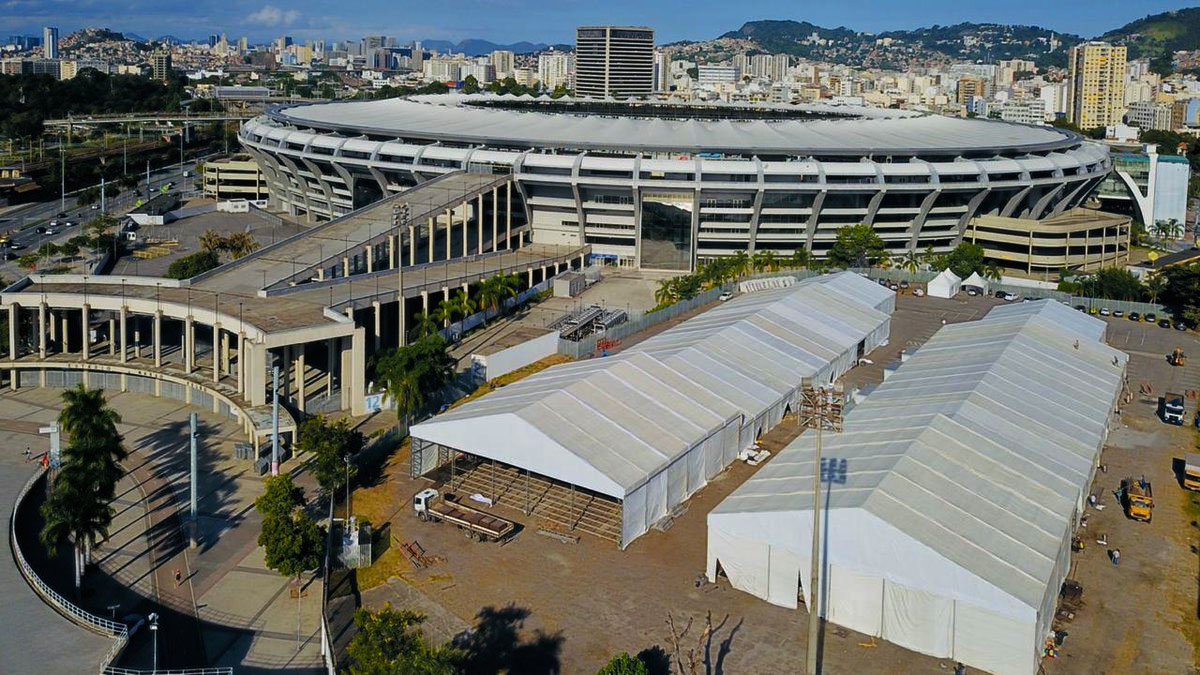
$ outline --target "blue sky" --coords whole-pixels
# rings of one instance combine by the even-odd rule
[[[443,0],[437,3],[408,0],[359,0],[348,2],[309,0],[0,0],[0,40],[10,34],[39,33],[42,25],[57,25],[64,34],[85,26],[101,26],[151,37],[169,33],[184,38],[201,38],[215,31],[262,41],[284,33],[303,38],[344,39],[379,33],[405,39],[450,39],[478,38],[496,41],[572,42],[575,25],[597,23],[648,25],[657,29],[660,42],[710,38],[754,19],[795,19],[831,27],[840,25],[871,32],[970,21],[1032,24],[1091,37],[1145,15],[1186,7],[1191,3],[1154,0],[855,0],[848,2],[800,2],[781,0],[734,2],[727,0]]]

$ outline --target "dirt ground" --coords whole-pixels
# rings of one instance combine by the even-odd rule
[[[559,662],[564,673],[593,673],[614,654],[657,648],[672,652],[669,616],[681,627],[691,618],[695,623],[680,643],[683,651],[694,649],[709,673],[768,673],[800,671],[806,642],[807,613],[775,607],[721,583],[703,582],[706,551],[706,514],[757,470],[737,462],[692,498],[667,531],[653,530],[621,551],[609,542],[585,536],[575,545],[540,536],[520,511],[497,505],[495,512],[530,526],[505,545],[474,543],[450,526],[420,523],[407,505],[412,494],[430,483],[407,477],[407,458],[397,456],[383,485],[397,509],[389,521],[393,541],[417,541],[440,562],[424,570],[405,569],[383,587],[364,595],[368,606],[405,597],[420,607],[430,602],[469,623],[486,607],[516,609],[500,613],[529,648]],[[1107,532],[1110,545],[1122,547],[1122,566],[1111,566],[1105,548],[1093,542],[1077,556],[1073,575],[1085,588],[1082,606],[1065,630],[1070,633],[1057,658],[1044,662],[1047,673],[1192,673],[1200,630],[1197,614],[1197,545],[1200,496],[1182,492],[1172,473],[1172,460],[1192,446],[1192,429],[1167,426],[1155,419],[1153,406],[1135,402],[1124,411],[1124,427],[1115,431],[1104,457],[1109,472],[1099,474],[1096,489],[1104,491],[1105,511],[1090,511],[1086,534]],[[935,299],[900,296],[889,344],[868,355],[873,364],[858,367],[844,378],[848,388],[879,383],[884,366],[929,338],[943,324],[977,319],[1001,301],[990,298]],[[1131,353],[1130,387],[1149,380],[1159,393],[1166,388],[1200,389],[1200,365],[1171,369],[1164,355],[1177,345],[1200,358],[1200,343],[1194,335],[1111,318],[1110,343]],[[825,632],[823,659],[825,673],[949,673],[955,665],[830,625]],[[1144,473],[1155,485],[1158,504],[1151,525],[1125,520],[1111,493],[1123,476]],[[767,449],[778,450],[793,439],[797,430],[786,422],[764,439]],[[703,644],[696,643],[707,612],[712,612],[713,636]]]

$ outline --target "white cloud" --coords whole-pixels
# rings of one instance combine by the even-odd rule
[[[295,10],[283,10],[272,5],[265,5],[259,10],[249,15],[247,18],[248,23],[271,27],[277,27],[289,25],[295,23],[300,16],[299,12]]]

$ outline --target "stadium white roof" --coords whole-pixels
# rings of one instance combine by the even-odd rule
[[[1034,611],[1042,607],[1063,542],[1092,475],[1123,380],[1127,355],[1100,343],[1104,324],[1052,300],[994,308],[983,320],[944,327],[862,403],[847,413],[842,433],[825,435],[823,456],[847,460],[846,483],[833,485],[827,502],[832,512],[859,510],[869,517],[862,522],[883,522]],[[741,514],[782,514],[811,511],[814,459],[813,434],[804,434],[713,510],[709,520]],[[847,551],[830,550],[832,564],[870,570],[905,583],[922,575],[920,569],[906,569],[906,559],[917,559],[899,550],[858,552],[872,560],[846,560]],[[739,536],[778,539],[789,538],[783,532],[739,532]],[[922,579],[951,593],[954,581]]]
[[[752,419],[794,391],[802,379],[828,370],[832,362],[850,355],[867,336],[888,328],[889,315],[874,308],[891,292],[849,272],[804,280],[791,287],[740,296],[616,355],[556,366],[412,427],[412,437],[513,464],[621,499],[734,418]],[[495,434],[480,433],[485,428],[497,430]]]
[[[842,115],[847,119],[668,119],[626,114],[566,113],[556,109],[482,107],[480,103],[499,100],[522,101],[517,97],[447,94],[398,99],[310,104],[273,109],[270,118],[298,126],[333,130],[351,136],[361,133],[510,147],[631,150],[636,151],[808,155],[945,153],[1023,149],[1036,152],[1080,146],[1079,136],[1051,127],[1037,127],[990,120],[956,118],[908,111],[851,106],[812,105],[798,106],[696,104],[697,109],[743,108]],[[568,98],[558,104],[572,104]]]

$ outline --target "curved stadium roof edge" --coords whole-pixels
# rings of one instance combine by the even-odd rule
[[[955,118],[916,112],[853,106],[742,104],[670,104],[631,102],[535,99],[481,95],[446,94],[397,99],[290,105],[272,108],[266,115],[277,123],[333,132],[346,136],[367,135],[476,144],[485,146],[662,152],[809,155],[852,155],[985,154],[991,151],[1045,153],[1079,146],[1083,139],[1068,130],[987,120]]]

